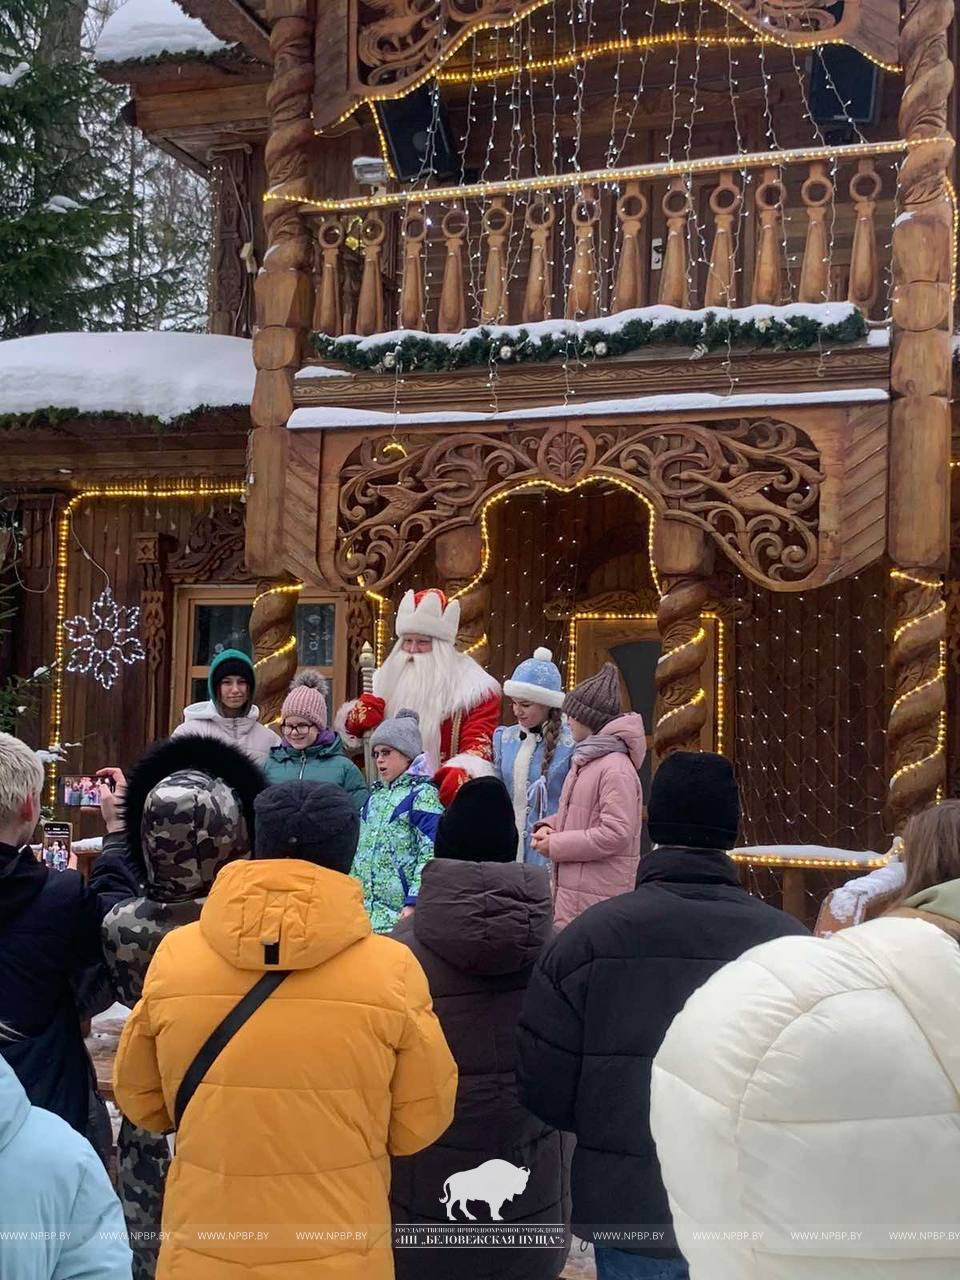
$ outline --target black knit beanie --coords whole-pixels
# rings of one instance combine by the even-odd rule
[[[518,851],[518,834],[509,793],[499,779],[488,776],[467,781],[460,788],[438,823],[434,848],[435,856],[465,861],[509,863],[516,860]]]
[[[660,764],[653,778],[648,808],[648,828],[651,840],[658,845],[677,845],[695,848],[727,850],[735,847],[740,817],[740,803],[737,782],[731,762],[721,755],[709,752],[678,752],[671,754]]]
[[[316,781],[291,781],[269,786],[257,796],[255,803],[256,829],[254,856],[259,859],[287,857],[299,858],[344,874],[349,873],[356,850],[359,836],[359,819],[352,801],[344,790],[336,784]]]

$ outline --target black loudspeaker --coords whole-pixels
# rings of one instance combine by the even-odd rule
[[[459,160],[454,151],[445,107],[439,96],[434,106],[434,89],[427,85],[397,100],[377,102],[375,107],[386,142],[392,166],[398,179],[409,180],[430,174],[440,179],[455,176],[459,168]]]
[[[854,49],[839,44],[822,46],[813,54],[810,95],[810,115],[815,122],[822,124],[853,122],[859,124],[874,124],[878,99],[879,68]]]

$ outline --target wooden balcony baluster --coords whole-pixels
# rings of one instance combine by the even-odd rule
[[[733,225],[742,205],[742,193],[731,172],[723,172],[720,177],[719,184],[710,195],[709,204],[714,219],[715,231],[706,285],[704,303],[706,307],[735,307],[737,298],[736,275],[736,255],[733,231]]]
[[[444,215],[441,221],[441,227],[446,246],[446,250],[438,318],[438,331],[442,333],[457,333],[466,326],[466,304],[463,274],[463,247],[468,226],[468,215],[461,206],[452,206]]]
[[[875,221],[875,207],[882,185],[873,160],[869,158],[859,160],[857,171],[850,181],[849,193],[855,205],[856,219],[853,235],[849,279],[848,300],[868,316],[878,296],[879,282]]]
[[[384,304],[380,260],[387,227],[381,211],[371,210],[365,218],[359,233],[364,255],[363,270],[356,314],[356,333],[362,337],[384,332]]]
[[[767,168],[754,196],[759,217],[759,224],[752,298],[753,303],[779,304],[783,294],[782,275],[783,271],[782,214],[785,192],[776,169]]]
[[[600,216],[600,206],[594,187],[584,186],[579,197],[572,205],[571,214],[575,229],[574,261],[567,300],[566,319],[587,319],[597,316],[596,280],[597,270],[595,228]]]
[[[617,202],[616,211],[621,229],[621,237],[612,302],[612,311],[616,313],[641,306],[643,301],[644,273],[639,239],[641,226],[648,210],[648,203],[637,181],[626,182],[624,189]]]
[[[801,188],[801,198],[807,212],[807,225],[797,301],[808,303],[821,303],[829,300],[830,288],[830,260],[826,221],[834,196],[834,187],[823,162],[812,162],[809,173]]]
[[[667,223],[666,240],[660,274],[658,300],[660,304],[683,308],[689,306],[687,232],[687,222],[693,208],[685,177],[679,176],[671,179],[669,187],[662,199],[661,205]]]
[[[343,332],[339,275],[339,261],[345,233],[341,222],[335,218],[324,218],[317,231],[317,244],[321,259],[316,286],[313,322],[313,329],[329,336],[338,336]]]
[[[522,320],[528,323],[549,319],[552,299],[550,294],[551,272],[549,244],[555,222],[555,209],[546,196],[537,196],[528,204],[525,216],[525,226],[529,234],[530,244],[530,256]]]
[[[482,216],[482,228],[487,244],[487,258],[484,277],[480,319],[482,324],[508,322],[507,267],[507,250],[512,218],[502,197],[495,197]]]
[[[400,327],[404,329],[425,330],[423,269],[422,258],[427,226],[422,206],[410,206],[402,224],[403,264],[399,313]]]

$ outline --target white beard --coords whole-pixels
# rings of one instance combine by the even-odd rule
[[[374,680],[374,693],[385,700],[387,717],[394,717],[404,707],[418,712],[424,751],[434,770],[440,766],[441,725],[450,718],[461,701],[458,697],[458,667],[462,657],[452,644],[435,639],[429,653],[411,654],[403,651],[399,641],[376,673]]]

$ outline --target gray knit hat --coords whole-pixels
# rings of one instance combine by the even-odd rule
[[[566,695],[562,708],[564,713],[590,728],[593,733],[600,733],[606,725],[622,713],[621,689],[618,668],[611,662],[607,662],[596,674],[582,681]]]
[[[302,859],[332,870],[349,873],[359,838],[359,819],[353,802],[341,786],[327,782],[296,780],[268,786],[255,800],[256,832],[254,856],[259,859],[289,857]]]
[[[422,738],[419,727],[419,718],[417,712],[410,709],[404,708],[399,710],[395,718],[384,720],[373,732],[370,739],[371,749],[377,746],[389,746],[412,761],[423,752]]]

